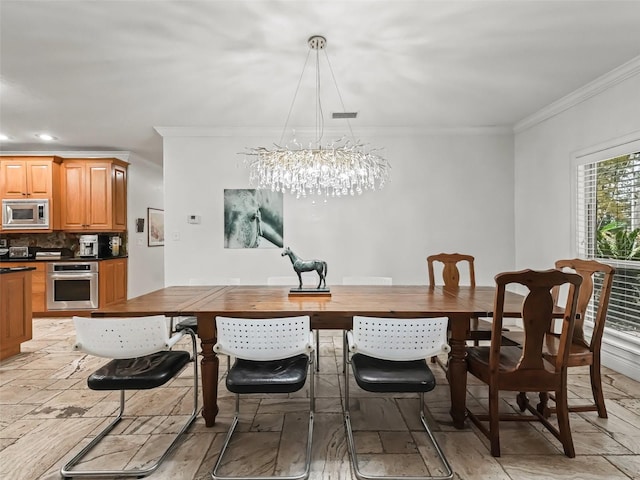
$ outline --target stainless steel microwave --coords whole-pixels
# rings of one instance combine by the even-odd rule
[[[3,230],[16,229],[50,229],[49,216],[49,199],[2,199],[2,226]]]

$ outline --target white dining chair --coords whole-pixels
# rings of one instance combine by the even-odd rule
[[[297,288],[299,284],[298,276],[271,276],[267,278],[267,285],[272,286],[290,286],[294,288]],[[319,365],[320,361],[319,354],[319,330],[315,329],[316,346],[315,350],[316,354],[316,359],[315,364],[316,371],[319,371]],[[303,271],[303,281],[305,274]],[[314,273],[313,271],[308,273]]]
[[[343,285],[386,285],[388,286],[393,284],[392,277],[380,276],[344,276],[342,280]],[[346,335],[343,341],[343,372],[344,374],[347,362],[347,352]]]

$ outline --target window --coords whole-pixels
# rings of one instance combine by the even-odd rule
[[[640,339],[640,151],[625,154],[604,160],[579,164],[577,172],[576,229],[577,253],[580,258],[592,258],[616,267],[607,318],[607,327],[631,335]],[[594,297],[599,296],[597,278]],[[587,319],[594,312],[589,309]]]

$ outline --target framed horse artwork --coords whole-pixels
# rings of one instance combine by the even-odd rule
[[[259,189],[224,189],[224,248],[283,248],[283,199],[282,192],[275,192]]]

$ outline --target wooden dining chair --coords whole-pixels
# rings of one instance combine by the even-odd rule
[[[438,263],[442,264],[442,281],[445,287],[458,287],[461,283],[461,268],[466,262],[467,268],[466,282],[463,279],[463,284],[475,287],[474,257],[470,255],[455,253],[450,254],[444,253],[427,256],[428,273],[429,277],[429,285],[433,286],[437,285],[434,264]],[[491,322],[472,316],[468,339],[473,341],[476,346],[480,340],[490,340],[491,336]]]
[[[568,356],[574,329],[579,290],[582,279],[581,275],[554,270],[543,271],[527,270],[501,273],[495,277],[496,287],[494,306],[493,329],[490,346],[479,346],[467,347],[467,371],[487,385],[489,390],[489,414],[474,413],[467,409],[469,418],[489,440],[491,453],[495,457],[500,457],[499,421],[504,420],[529,421],[539,421],[562,443],[565,455],[575,457],[575,451],[571,434],[567,398],[567,374]],[[519,285],[528,289],[521,313],[524,329],[524,343],[520,346],[502,344],[501,334],[506,286]],[[544,338],[554,320],[553,315],[554,308],[553,289],[568,284],[569,288],[561,332],[558,338],[558,355],[550,362],[543,354]],[[550,392],[555,392],[558,428],[528,403],[526,392]],[[533,415],[518,413],[500,413],[499,391],[519,391],[518,402],[522,411],[527,410]],[[489,421],[488,429],[483,422]]]
[[[437,285],[435,271],[436,269],[434,264],[442,264],[442,269],[441,276],[444,287],[454,288],[459,286],[461,282],[461,275],[460,268],[466,263],[466,268],[467,274],[463,284],[475,287],[474,257],[466,254],[452,253],[450,254],[444,253],[427,256],[429,286],[433,287]],[[474,316],[471,320],[467,339],[473,341],[474,345],[478,345],[481,340],[491,340],[491,322]],[[439,359],[436,357],[432,357],[431,362],[436,363]],[[440,363],[441,368],[446,368],[444,364]]]
[[[607,414],[602,386],[601,373],[601,347],[615,268],[594,260],[573,259],[555,261],[556,269],[567,269],[580,275],[583,280],[580,290],[576,312],[576,322],[568,357],[568,367],[575,367],[589,365],[590,371],[590,381],[594,402],[587,404],[569,404],[569,411],[576,412],[597,411],[600,418],[607,418]],[[545,346],[544,355],[547,360],[554,362],[559,353],[560,334],[549,331],[545,337]],[[545,392],[541,392],[538,410],[547,417],[556,411],[556,407],[549,407],[547,403],[548,396]],[[589,340],[585,339],[584,330],[584,322],[587,317],[590,304],[593,312],[593,329]],[[601,284],[596,298],[594,298],[594,286],[596,282]],[[556,301],[559,295],[558,288],[553,294]]]

